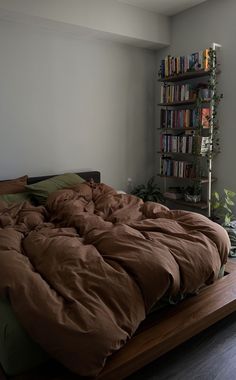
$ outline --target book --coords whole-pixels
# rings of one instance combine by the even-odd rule
[[[181,199],[183,198],[183,194],[179,192],[167,191],[168,192],[164,192],[164,194],[163,194],[165,198],[177,200],[177,199]]]
[[[202,108],[201,111],[201,117],[200,121],[203,128],[209,128],[210,126],[210,108]]]
[[[209,64],[209,49],[205,49],[203,52],[203,62],[204,70],[206,70],[206,71],[210,69]]]

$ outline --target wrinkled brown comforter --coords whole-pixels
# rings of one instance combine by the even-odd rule
[[[103,184],[95,185],[85,183],[70,189],[57,191],[49,196],[46,207],[35,207],[26,202],[8,207],[4,202],[0,202],[0,295],[9,297],[12,306],[20,321],[32,337],[48,352],[73,371],[84,376],[94,376],[98,374],[110,354],[121,347],[132,335],[155,303],[164,295],[176,296],[180,292],[184,294],[191,293],[204,284],[208,284],[216,279],[221,266],[226,262],[230,242],[224,229],[199,214],[182,211],[171,211],[165,207],[151,202],[144,203],[136,197],[129,195],[119,195],[111,188]]]

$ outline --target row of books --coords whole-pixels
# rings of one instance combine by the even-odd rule
[[[174,75],[183,74],[190,71],[209,70],[209,49],[205,49],[205,50],[194,53],[189,55],[181,56],[174,57],[169,55],[164,58],[161,62],[160,69],[160,77],[163,78],[169,77]]]
[[[166,176],[172,176],[182,178],[195,178],[196,176],[196,165],[193,163],[185,161],[173,160],[172,158],[166,157],[162,157],[161,160],[161,173],[159,174]]]
[[[171,85],[162,84],[161,87],[161,95],[160,99],[161,103],[171,103],[175,102],[184,101],[195,100],[196,98],[196,90],[191,86],[193,85],[187,84],[178,85],[170,84]]]
[[[178,135],[162,134],[161,137],[161,151],[164,153],[187,153],[192,154],[194,150],[194,136],[192,135]]]
[[[182,192],[178,190],[174,190],[174,188],[169,188],[169,190],[163,193],[163,196],[166,198],[175,200],[182,199],[184,195],[183,194],[183,190]]]
[[[172,129],[179,128],[198,128],[200,125],[204,128],[209,128],[210,124],[210,108],[200,108],[198,109],[191,109],[177,110],[161,109],[160,120],[161,128],[168,128]]]
[[[197,115],[197,110],[195,109],[173,110],[161,109],[161,116],[160,114],[161,122],[161,128],[172,128],[170,129],[177,128],[197,128],[197,124],[198,120]]]
[[[161,140],[160,144],[162,153],[170,153],[197,154],[204,155],[210,151],[211,140],[210,136],[203,136],[185,135],[181,135],[161,134]]]

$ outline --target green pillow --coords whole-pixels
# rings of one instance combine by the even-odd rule
[[[19,203],[25,201],[30,201],[30,194],[27,192],[21,192],[23,193],[8,194],[0,195],[0,200],[4,201],[8,203],[10,203],[14,202]]]
[[[41,181],[31,185],[27,185],[26,187],[32,196],[33,195],[40,204],[44,204],[46,201],[49,194],[57,190],[70,187],[77,184],[85,182],[79,175],[72,173],[66,173],[66,174],[55,176],[49,179]]]

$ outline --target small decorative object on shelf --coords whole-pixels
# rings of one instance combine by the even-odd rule
[[[188,186],[184,192],[184,198],[186,202],[197,203],[201,201],[201,185],[200,187],[199,183],[195,183],[195,185],[193,186]]]
[[[217,107],[223,95],[217,95],[217,81],[216,76],[219,71],[218,56],[219,45],[214,43],[212,47],[189,55],[177,57],[168,56],[160,62],[159,81],[161,81],[160,110],[160,146],[158,153],[160,157],[160,171],[159,175],[164,181],[164,196],[173,202],[185,204],[202,210],[206,208],[209,218],[211,215],[211,205],[212,183],[215,179],[212,175],[212,161],[215,154],[219,152],[219,144],[217,112]],[[190,181],[186,191],[182,192],[181,197],[166,190],[166,182],[170,178],[177,186],[179,180]]]
[[[170,187],[169,186],[168,191],[164,192],[164,194],[163,194],[166,199],[172,199],[174,200],[183,199],[183,188],[178,186],[176,187]]]

